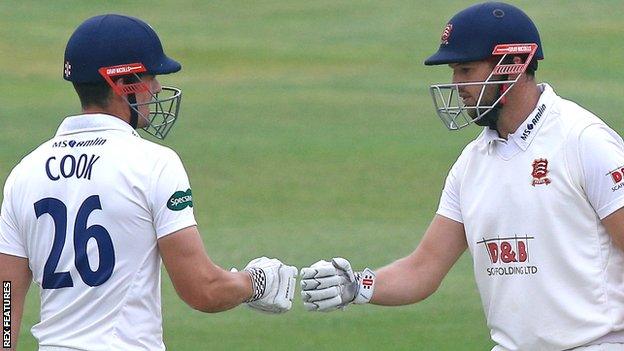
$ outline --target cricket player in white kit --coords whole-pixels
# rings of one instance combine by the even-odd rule
[[[12,348],[16,346],[25,295],[32,279],[41,289],[41,320],[31,329],[42,350],[163,350],[160,285],[161,258],[180,297],[195,309],[207,312],[224,311],[245,302],[251,307],[267,312],[282,313],[291,308],[297,269],[265,257],[252,260],[242,272],[230,272],[217,267],[206,254],[194,218],[191,186],[180,159],[174,151],[141,138],[134,129],[141,128],[159,138],[164,138],[177,117],[181,95],[178,88],[161,87],[155,75],[174,73],[181,69],[181,65],[164,54],[160,41],[152,28],[140,19],[118,15],[103,15],[88,19],[75,30],[66,47],[63,77],[73,83],[81,101],[84,113],[64,119],[54,137],[24,158],[13,170],[6,181],[0,219],[0,281],[11,282],[13,303]]]
[[[624,350],[624,144],[623,139],[597,117],[577,104],[559,97],[549,85],[535,83],[537,60],[544,59],[538,30],[527,15],[517,8],[503,3],[484,3],[472,6],[456,14],[444,28],[439,51],[425,61],[427,65],[448,64],[453,72],[453,83],[432,85],[431,91],[438,114],[449,129],[459,129],[473,122],[484,127],[483,132],[465,148],[451,169],[442,192],[438,211],[419,245],[412,254],[376,271],[353,272],[350,263],[342,258],[318,262],[302,270],[302,296],[306,310],[329,311],[354,303],[372,303],[382,305],[400,305],[418,302],[432,294],[460,255],[468,248],[473,258],[475,276],[495,351],[514,350]]]

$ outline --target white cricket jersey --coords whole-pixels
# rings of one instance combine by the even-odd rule
[[[614,245],[600,220],[624,206],[624,144],[621,138],[601,120],[581,107],[556,95],[550,86],[541,83],[542,94],[535,109],[513,134],[506,140],[499,138],[497,132],[486,128],[483,133],[466,147],[450,171],[441,198],[438,214],[463,223],[469,248],[474,262],[474,272],[492,339],[498,344],[493,350],[560,350],[603,342],[624,342],[624,253]]]
[[[142,139],[128,124],[113,116],[101,113],[68,117],[62,122],[54,138],[44,143],[26,157],[13,169],[6,182],[0,218],[0,252],[29,259],[34,281],[41,289],[41,321],[31,329],[42,350],[163,350],[160,284],[160,257],[157,246],[157,239],[183,228],[195,225],[189,181],[179,157],[170,149]]]

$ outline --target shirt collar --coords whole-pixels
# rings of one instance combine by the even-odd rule
[[[509,134],[507,140],[500,137],[497,131],[486,127],[481,134],[481,138],[482,146],[487,149],[500,142],[507,143],[513,141],[523,152],[527,149],[531,142],[538,133],[539,130],[544,123],[543,119],[547,116],[557,97],[553,89],[546,83],[542,83],[537,86],[542,92],[535,108],[531,113],[520,125],[514,133]]]
[[[508,139],[514,140],[523,151],[527,149],[530,144],[546,121],[544,120],[549,114],[551,108],[556,100],[557,96],[549,85],[545,83],[543,83],[538,85],[538,86],[542,92],[535,108],[532,112],[516,130],[513,134],[509,134]]]
[[[95,114],[85,114],[66,117],[60,125],[56,133],[56,136],[68,135],[77,133],[107,130],[116,130],[126,132],[138,137],[140,137],[138,133],[127,123],[119,118],[111,115],[97,113]]]

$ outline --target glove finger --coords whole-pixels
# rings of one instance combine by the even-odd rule
[[[264,261],[269,260],[269,258],[265,256],[261,256],[263,257],[259,257],[254,259],[249,262],[251,263],[255,263],[253,264]]]
[[[282,313],[286,312],[290,310],[292,306],[292,301],[283,299],[279,298],[281,299],[276,300],[267,310],[272,313]]]
[[[288,275],[296,279],[296,278],[298,274],[298,270],[295,266],[291,266],[283,264],[281,268],[280,266],[280,270],[283,270],[288,273]]]
[[[313,297],[312,296],[309,291],[303,291],[302,289],[301,294],[301,301],[305,302],[303,303],[309,302],[313,302],[309,300]]]
[[[344,271],[351,269],[351,266],[349,261],[341,257],[334,257],[336,258],[332,258],[332,265],[336,266],[335,267],[340,269]]]
[[[318,304],[313,302],[304,302],[304,307],[307,311],[312,312],[329,312],[337,309],[341,307],[327,307],[321,310]]]
[[[278,314],[286,312],[287,310],[280,309],[275,306],[267,306],[250,303],[246,305],[248,306],[248,307],[261,312],[271,314]]]
[[[305,302],[303,303],[305,310],[310,311],[318,311],[318,305],[314,303],[309,302]]]
[[[337,270],[344,272],[345,276],[346,274],[351,282],[355,280],[355,276],[352,269],[351,265],[349,261],[343,258],[339,257],[334,257],[332,261],[333,266],[337,268]]]
[[[309,310],[325,312],[334,310],[340,307],[342,302],[339,296],[335,296],[334,298],[317,301],[307,302],[304,303],[304,307]]]
[[[308,302],[309,299],[311,295],[307,292],[302,290],[300,294],[301,296],[301,298],[304,303]]]
[[[244,267],[246,268],[260,266],[260,264],[267,260],[269,260],[267,257],[263,256],[264,257],[259,257],[252,260]]]
[[[318,290],[309,290],[304,292],[310,296],[305,300],[308,302],[313,302],[330,299],[336,296],[340,298],[340,291],[338,287],[331,287],[326,289]]]
[[[336,269],[333,265],[329,264],[329,265],[314,267],[306,267],[301,269],[301,278],[306,279],[324,277],[334,275],[336,274]]]
[[[324,260],[320,260],[309,266],[314,268],[320,266],[323,266],[329,265],[332,263]]]
[[[301,280],[301,286],[302,290],[312,290],[323,289],[345,283],[346,282],[346,278],[342,276],[334,275],[335,276],[324,277],[322,278],[304,279]]]
[[[274,303],[281,308],[290,309],[292,305],[292,300],[294,296],[297,271],[296,267],[282,265],[279,270],[278,290],[275,298]]]
[[[285,294],[288,300],[291,301],[293,300],[296,289],[296,276],[292,277],[293,276],[289,276],[288,279],[288,288],[286,294]]]
[[[271,309],[267,306],[255,303],[248,303],[247,306],[252,309],[264,312],[271,312]]]

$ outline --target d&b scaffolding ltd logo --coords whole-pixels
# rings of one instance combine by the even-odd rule
[[[489,258],[491,265],[485,269],[488,276],[532,275],[538,273],[538,267],[534,265],[530,265],[530,241],[536,238],[526,235],[522,236],[514,235],[515,236],[484,238],[476,243],[480,245],[482,244]]]

